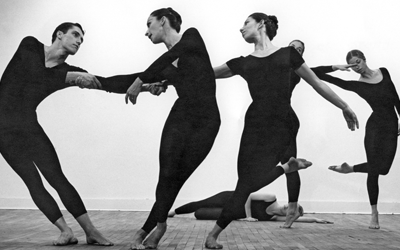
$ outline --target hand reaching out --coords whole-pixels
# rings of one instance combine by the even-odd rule
[[[78,77],[75,79],[75,83],[78,87],[82,88],[93,89],[102,89],[102,85],[94,75],[87,73],[80,73]]]

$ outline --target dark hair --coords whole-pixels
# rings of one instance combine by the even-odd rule
[[[267,35],[271,41],[272,41],[275,36],[276,36],[278,27],[278,21],[276,16],[270,16],[263,13],[261,13],[257,12],[252,14],[248,17],[250,17],[257,21],[258,23],[261,22],[263,20],[266,27],[266,31]]]
[[[153,11],[150,15],[156,17],[158,21],[159,20],[164,16],[169,20],[170,24],[170,26],[174,29],[179,33],[180,31],[181,26],[182,22],[181,16],[174,10],[170,7],[166,8],[164,8]]]
[[[60,31],[64,33],[67,33],[69,29],[70,29],[75,26],[76,27],[80,28],[83,34],[85,33],[82,27],[79,23],[65,22],[61,24],[60,24],[54,31],[52,35],[52,43],[56,40],[57,32]]]
[[[349,60],[353,57],[355,56],[359,58],[364,60],[365,61],[366,59],[363,53],[364,52],[362,52],[359,50],[355,49],[350,51],[347,53],[346,60],[348,64],[349,62]]]
[[[292,41],[288,44],[290,44],[294,42],[298,42],[302,44],[303,48],[303,55],[305,50],[305,45],[303,41],[296,39]]]

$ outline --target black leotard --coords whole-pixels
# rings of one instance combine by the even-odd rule
[[[211,149],[219,129],[220,123],[220,117],[215,96],[216,91],[215,78],[207,50],[201,36],[195,28],[190,28],[183,33],[181,40],[159,58],[145,71],[139,77],[144,82],[152,82],[155,76],[166,79],[174,85],[179,97],[174,104],[165,124],[162,135],[160,149],[160,171],[158,184],[156,190],[156,201],[143,228],[148,233],[156,226],[157,222],[165,222],[169,211],[173,204],[179,191],[185,182],[205,158]],[[171,64],[178,59],[178,68]]]
[[[32,198],[36,205],[53,224],[62,215],[55,201],[43,185],[38,169],[49,183],[57,192],[66,208],[75,218],[87,212],[79,195],[63,174],[55,149],[37,120],[36,109],[40,102],[55,91],[70,87],[65,82],[67,71],[85,71],[79,68],[63,63],[50,69],[45,66],[45,58],[44,45],[33,37],[26,37],[22,41],[13,57],[5,70],[0,83],[0,152],[11,167],[21,177],[28,188]]]
[[[294,139],[293,135],[294,127],[290,114],[290,91],[291,75],[292,71],[303,65],[304,61],[297,51],[292,46],[280,49],[267,57],[259,58],[251,55],[230,60],[227,64],[233,74],[237,74],[243,77],[248,83],[250,94],[253,100],[246,113],[244,130],[242,136],[238,159],[238,171],[239,179],[234,194],[230,200],[225,206],[221,215],[217,222],[220,227],[224,228],[234,219],[238,218],[237,212],[243,207],[249,195],[272,182],[277,178],[284,173],[283,168],[276,166],[282,159],[289,146]]]
[[[175,214],[182,214],[195,213],[195,217],[200,220],[217,220],[221,213],[224,205],[226,204],[233,195],[234,191],[224,191],[203,200],[188,203],[175,209]],[[252,217],[257,219],[260,221],[269,221],[274,215],[266,214],[266,209],[272,204],[276,202],[275,200],[268,202],[260,200],[251,201],[251,209]],[[240,218],[246,218],[246,215],[244,207],[237,213],[240,214]]]
[[[352,91],[356,93],[370,105],[373,111],[366,124],[366,132],[364,142],[368,162],[360,164],[354,166],[354,171],[368,173],[367,186],[371,206],[377,204],[379,190],[378,181],[379,175],[386,175],[389,171],[396,153],[397,143],[398,119],[395,110],[400,111],[400,100],[389,73],[386,68],[379,68],[384,78],[378,83],[374,84],[358,81],[346,81],[328,74],[326,74],[333,71],[332,66],[322,66],[313,69],[317,76],[321,79],[336,85],[346,90]]]

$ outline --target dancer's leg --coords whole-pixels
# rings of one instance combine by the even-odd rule
[[[272,182],[285,172],[292,172],[298,170],[295,166],[296,164],[291,164],[287,163],[282,166],[276,166],[282,158],[290,142],[290,135],[285,125],[279,122],[273,128],[256,124],[245,127],[242,137],[238,160],[238,171],[239,179],[234,193],[231,199],[225,206],[220,217],[215,224],[217,224],[208,236],[206,240],[206,246],[211,248],[220,247],[216,241],[219,234],[230,222],[238,217],[238,212],[244,205],[249,195]],[[289,163],[293,163],[294,159]]]
[[[32,123],[30,129],[13,129],[0,134],[0,151],[7,162],[11,167],[20,177],[24,181],[35,204],[43,214],[47,217],[49,221],[60,229],[61,233],[60,237],[54,241],[55,244],[62,245],[75,242],[74,236],[70,228],[66,224],[62,214],[56,202],[44,186],[37,168],[33,162],[33,156],[37,154],[36,143],[36,137],[32,136],[32,132],[35,128],[35,123]]]
[[[177,214],[181,214],[192,213],[201,208],[222,208],[225,204],[231,197],[233,193],[233,191],[224,191],[205,199],[198,201],[188,203],[175,209],[175,213]]]
[[[161,168],[166,170],[160,178],[159,186],[157,188],[157,197],[156,206],[158,206],[156,211],[157,227],[155,231],[144,241],[144,245],[148,248],[156,248],[166,229],[166,225],[165,221],[178,193],[185,182],[206,157],[211,149],[219,128],[219,122],[197,120],[193,123],[189,124],[185,131],[182,127],[179,132],[186,131],[184,144],[182,146],[183,148],[179,157],[179,161],[175,168],[171,168],[166,165]],[[168,150],[164,150],[165,155],[160,155],[160,159],[168,159],[173,153]],[[170,149],[172,148],[167,146],[166,148]]]
[[[67,210],[76,218],[78,222],[85,231],[88,244],[96,244],[106,246],[114,245],[108,240],[95,228],[88,215],[82,200],[76,190],[66,178],[62,170],[56,153],[53,146],[44,131],[38,131],[35,135],[36,141],[35,139],[36,150],[34,154],[32,154],[33,160],[37,167],[41,172],[51,186],[56,190]]]

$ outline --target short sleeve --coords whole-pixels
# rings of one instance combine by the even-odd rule
[[[295,70],[296,70],[305,62],[301,55],[296,51],[294,47],[290,46],[290,64],[292,69]]]
[[[230,70],[232,71],[233,75],[241,75],[241,74],[243,71],[243,61],[244,57],[240,56],[242,57],[235,58],[230,60],[226,63]]]

